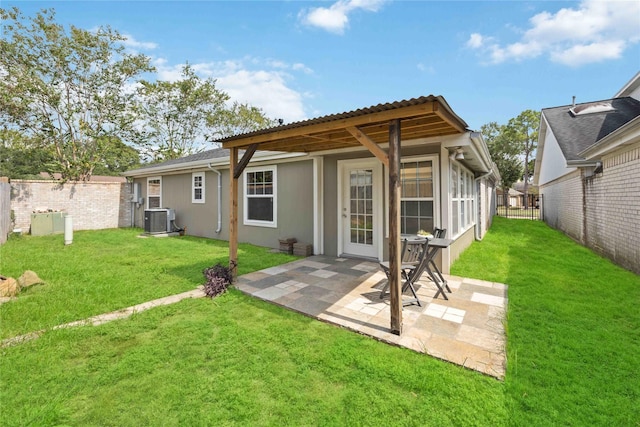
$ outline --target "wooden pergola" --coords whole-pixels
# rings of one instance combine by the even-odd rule
[[[402,331],[402,317],[400,233],[400,180],[401,138],[406,140],[463,133],[467,131],[467,124],[454,113],[442,96],[429,96],[379,105],[349,112],[331,115],[231,137],[222,140],[223,147],[230,150],[230,189],[229,262],[235,276],[237,269],[238,225],[238,180],[254,154],[257,150],[268,151],[308,153],[364,146],[385,165],[389,178],[389,254],[390,276],[389,283],[391,316],[390,323],[391,332],[399,335]],[[388,150],[380,147],[384,143],[388,143]],[[239,150],[244,150],[243,156],[239,160]]]

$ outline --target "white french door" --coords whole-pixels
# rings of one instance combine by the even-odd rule
[[[380,162],[375,160],[341,161],[339,169],[341,194],[339,206],[339,228],[341,236],[339,236],[339,253],[349,255],[375,258],[379,259],[381,255],[382,241],[382,222],[381,213],[382,191],[382,170]]]

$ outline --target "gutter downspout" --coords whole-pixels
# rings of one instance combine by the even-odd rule
[[[217,174],[218,181],[217,200],[217,214],[218,226],[214,233],[219,234],[221,231],[222,226],[221,205],[221,185],[222,187],[221,178],[221,174],[218,170],[213,168],[210,163],[206,165],[211,171]]]
[[[478,200],[477,219],[475,229],[475,238],[477,241],[481,241],[483,239],[480,235],[480,230],[482,217],[481,212],[482,206],[481,208],[479,201],[481,200]],[[491,167],[489,172],[474,179],[474,182],[479,183],[480,180],[489,176],[493,174],[493,167]]]

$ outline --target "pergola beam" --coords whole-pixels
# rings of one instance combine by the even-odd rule
[[[389,166],[389,158],[386,152],[380,148],[380,146],[373,141],[365,134],[360,130],[354,127],[350,126],[345,128],[349,133],[372,153],[376,157],[388,168]]]
[[[436,105],[434,109],[435,114],[452,127],[458,131],[458,133],[464,133],[467,129],[461,126],[458,120],[455,120],[454,116],[448,111]]]
[[[242,174],[242,173],[250,161],[252,157],[258,148],[258,144],[253,144],[248,147],[244,153],[242,159],[238,163],[233,169],[233,178],[238,179]]]

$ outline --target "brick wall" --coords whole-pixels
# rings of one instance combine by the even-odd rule
[[[585,244],[603,255],[608,257],[618,264],[640,274],[640,147],[628,149],[603,157],[603,173],[585,179],[586,220],[585,225]]]
[[[54,181],[11,180],[11,208],[15,213],[16,222],[15,227],[20,228],[25,232],[30,229],[31,213],[38,208],[44,208],[67,212],[73,217],[73,230],[99,229],[123,227],[131,226],[130,184],[118,182],[85,182],[60,184]]]
[[[584,244],[583,237],[583,207],[582,184],[580,171],[576,170],[541,187],[540,191],[543,196],[543,218],[546,223],[552,227],[561,230],[579,242]]]
[[[640,274],[640,148],[637,144],[603,157],[603,172],[592,176],[585,176],[583,171],[578,170],[541,187],[543,197],[543,214],[545,222],[552,227],[562,231],[579,242],[626,268]]]

